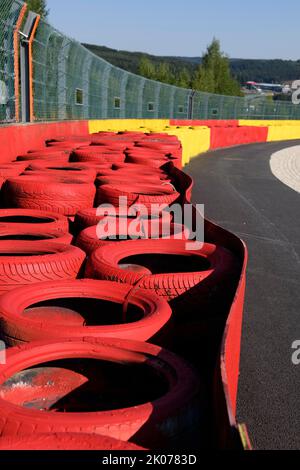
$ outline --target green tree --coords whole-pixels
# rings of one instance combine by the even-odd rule
[[[206,52],[203,57],[200,65],[194,76],[193,83],[193,88],[197,90],[219,94],[237,96],[241,96],[240,85],[231,75],[229,60],[227,56],[221,51],[220,42],[214,38],[212,42],[208,47]]]
[[[30,10],[38,14],[43,18],[47,18],[49,11],[47,8],[47,4],[46,0],[27,0],[26,2],[28,5],[28,10]]]
[[[186,88],[190,88],[191,86],[191,76],[186,67],[182,68],[176,81],[176,85],[180,87]]]
[[[156,79],[156,70],[154,65],[153,64],[147,57],[143,56],[140,61],[139,66],[139,74],[149,79]]]
[[[170,84],[174,84],[175,80],[175,78],[170,68],[170,66],[168,63],[164,62],[160,63],[159,63],[156,69],[156,80],[157,80],[164,83]]]

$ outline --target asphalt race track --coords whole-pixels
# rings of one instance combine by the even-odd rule
[[[249,251],[249,262],[242,344],[241,371],[238,404],[238,420],[247,424],[250,438],[255,449],[300,449],[300,365],[296,366],[292,362],[292,343],[296,340],[300,340],[300,194],[282,183],[270,171],[270,158],[273,153],[291,146],[300,145],[299,141],[256,144],[209,152],[193,160],[185,170],[195,180],[194,202],[205,204],[206,217],[235,233],[246,241]]]

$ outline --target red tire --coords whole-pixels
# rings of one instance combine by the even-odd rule
[[[76,451],[80,450],[85,451],[102,451],[106,450],[115,451],[141,451],[145,449],[130,443],[111,438],[106,436],[102,436],[93,434],[73,433],[50,433],[46,434],[33,434],[24,436],[0,438],[0,451],[34,451],[38,450],[47,451],[61,451],[72,450]]]
[[[111,164],[115,163],[124,162],[125,160],[125,154],[117,152],[103,152],[101,153],[81,151],[77,151],[72,153],[70,160],[72,162],[93,162],[102,164],[105,163],[111,163]]]
[[[181,149],[181,147],[180,143],[169,143],[158,141],[156,142],[154,141],[145,140],[136,144],[137,147],[140,147],[145,149],[156,150],[161,151],[165,153],[171,153],[175,151],[177,151]]]
[[[102,211],[96,208],[87,209],[83,210],[77,212],[74,223],[76,232],[78,233],[85,229],[85,228],[97,225],[104,217],[111,216],[117,216],[128,218],[130,217],[127,212],[123,214],[118,212],[118,208],[114,208],[111,212],[107,207],[107,211]],[[131,218],[135,218],[136,217],[131,217]]]
[[[113,170],[125,170],[128,172],[137,172],[140,174],[153,175],[157,175],[161,178],[167,178],[168,176],[165,171],[164,171],[160,169],[148,167],[143,165],[139,165],[130,163],[118,163],[112,165]]]
[[[67,337],[72,339],[91,338],[108,338],[131,339],[142,341],[148,341],[162,329],[170,319],[172,312],[167,302],[140,289],[136,291],[129,286],[110,282],[85,279],[81,280],[47,282],[19,288],[7,293],[0,298],[0,309],[1,337],[10,347],[33,341],[60,340]],[[34,306],[42,302],[43,306]],[[95,308],[99,308],[97,315]],[[88,303],[93,300],[93,304]]]
[[[170,161],[168,157],[160,158],[143,157],[139,157],[128,155],[126,158],[126,162],[134,164],[143,165],[156,168],[161,168],[167,163]]]
[[[135,140],[133,141],[140,139],[144,137],[146,135],[142,132],[132,131],[122,131],[117,134],[120,136],[125,137],[129,137],[130,139],[131,140]]]
[[[27,156],[29,153],[29,155],[33,153],[35,154],[46,155],[50,155],[59,153],[63,152],[65,154],[69,154],[69,152],[68,151],[64,149],[62,150],[55,148],[45,147],[41,147],[43,148],[39,148],[31,149],[27,151]]]
[[[92,146],[87,146],[81,147],[73,152],[76,155],[83,156],[100,155],[108,153],[112,154],[116,154],[123,153],[118,150],[119,149],[112,148],[114,149],[111,149],[105,146],[99,145],[90,145]]]
[[[157,159],[170,158],[168,159],[173,158],[173,159],[178,158],[178,155],[174,152],[168,152],[161,150],[162,151],[157,150],[153,150],[146,148],[139,147],[135,147],[126,151],[126,155],[129,155],[137,157],[146,158],[153,158]]]
[[[103,185],[110,185],[115,186],[115,185],[119,186],[126,185],[128,188],[128,183],[132,180],[132,175],[125,172],[114,172],[114,175],[102,175],[97,177],[95,183],[96,187]],[[139,184],[155,186],[159,189],[163,181],[159,179],[159,178],[147,175],[140,175],[138,180]],[[164,183],[171,182],[170,180],[163,180]]]
[[[96,144],[94,142],[96,141],[92,141],[92,146],[95,145],[117,150],[122,151],[124,151],[127,147],[128,146],[132,145],[132,141],[119,138],[120,139],[114,139],[105,138],[101,139],[97,139]]]
[[[46,171],[44,170],[62,171],[66,170],[72,172],[70,171],[75,171],[79,173],[92,172],[95,176],[100,172],[112,169],[112,164],[108,162],[107,163],[87,162],[86,163],[74,162],[67,163],[61,162],[57,162],[52,163],[47,161],[38,161],[33,163],[32,163],[27,167],[27,171],[40,171],[38,170]]]
[[[75,139],[77,140],[66,140],[62,142],[48,142],[47,145],[48,148],[59,148],[63,149],[64,148],[73,149],[77,149],[83,146],[86,146],[90,144],[91,142],[90,140],[86,139],[79,140]]]
[[[2,241],[0,244],[0,294],[18,287],[29,284],[46,281],[53,280],[72,279],[77,277],[85,259],[85,253],[78,248],[74,246],[51,242],[43,242],[17,241],[13,242],[9,241]]]
[[[85,135],[58,136],[52,139],[47,139],[45,142],[47,145],[52,143],[59,142],[67,142],[65,141],[71,142],[69,141],[76,142],[90,142],[91,137],[89,133]]]
[[[203,419],[204,407],[201,401],[203,392],[196,374],[187,363],[175,355],[159,347],[143,342],[111,339],[62,340],[58,342],[41,342],[8,349],[6,363],[0,367],[0,431],[3,437],[51,432],[75,432],[99,434],[127,441],[148,448],[159,448],[173,446],[197,445]]]
[[[188,240],[190,231],[180,224],[168,224],[161,219],[146,220],[130,219],[117,219],[105,217],[102,221],[103,223],[102,227],[97,225],[84,229],[78,236],[75,244],[88,255],[100,247],[109,245],[128,240],[141,239],[175,239],[173,238]]]
[[[28,171],[42,171],[47,170],[78,171],[78,172],[93,171],[93,169],[90,165],[78,163],[73,163],[62,161],[60,161],[53,163],[46,161],[40,161],[36,162],[30,162],[26,169]]]
[[[75,230],[77,233],[80,232],[86,228],[92,226],[97,225],[100,220],[105,216],[102,215],[98,216],[97,213],[97,209],[95,208],[90,208],[92,209],[88,209],[82,210],[77,212],[74,222]]]
[[[107,169],[111,169],[112,167],[112,163],[108,162],[101,163],[93,162],[87,162],[86,165],[87,165],[91,168],[92,168],[96,170],[97,174],[101,171]]]
[[[74,171],[66,169],[61,169],[59,170],[46,170],[34,171],[30,170],[28,171],[24,171],[21,176],[27,176],[37,178],[37,180],[44,179],[58,181],[65,180],[69,180],[71,179],[75,181],[77,180],[89,184],[94,184],[96,177],[96,171],[78,171],[74,170]]]
[[[31,229],[22,229],[22,227],[16,228],[11,228],[7,225],[2,226],[0,223],[0,246],[3,241],[9,241],[13,243],[13,241],[42,241],[66,244],[66,245],[71,244],[73,240],[73,236],[69,233],[47,233],[45,227],[45,232],[39,231],[35,231],[33,226]]]
[[[150,155],[157,156],[161,156],[166,154],[166,152],[158,148],[156,148],[152,149],[141,146],[138,146],[138,143],[127,148],[126,153],[135,153],[141,155],[145,154]]]
[[[154,141],[152,140],[159,141],[172,141],[179,142],[179,141],[176,135],[171,135],[165,132],[161,133],[155,132],[149,132],[145,135],[144,139]]]
[[[59,150],[53,151],[49,150],[49,151],[28,153],[17,157],[17,161],[21,161],[42,160],[46,160],[50,162],[58,161],[62,161],[69,162],[70,152],[63,151]]]
[[[67,233],[69,227],[67,218],[56,213],[43,211],[22,209],[0,209],[0,225],[1,229],[24,231],[33,231],[36,233],[43,233],[56,234]]]
[[[127,157],[133,157],[145,159],[146,158],[152,160],[150,159],[161,160],[166,160],[169,158],[164,153],[160,152],[145,151],[142,149],[133,148],[126,151],[125,153]]]
[[[92,133],[90,136],[90,138],[95,140],[95,139],[103,137],[113,137],[117,135],[116,132],[110,131],[100,131],[98,132]]]
[[[139,155],[135,153],[131,153],[126,154],[126,163],[133,163],[139,165],[146,165],[151,167],[149,168],[154,168],[161,169],[158,165],[159,162],[163,162],[160,164],[162,165],[169,162],[170,161],[169,157],[168,157],[164,155],[155,155],[147,154]]]
[[[36,180],[35,176],[22,176],[7,180],[3,188],[3,195],[5,202],[11,206],[26,209],[33,209],[56,212],[70,217],[75,215],[79,210],[91,207],[93,207],[96,189],[94,185],[77,179],[58,178],[40,177]]]
[[[11,177],[18,176],[24,171],[27,166],[27,163],[19,162],[13,162],[15,163],[5,164],[1,164],[0,167],[0,178],[6,179]]]
[[[181,297],[188,303],[195,303],[203,297],[208,296],[217,291],[221,292],[225,285],[226,280],[230,280],[237,267],[235,258],[230,252],[223,248],[215,245],[205,243],[202,248],[192,251],[187,251],[185,240],[161,240],[148,240],[128,241],[110,246],[109,250],[104,247],[98,249],[93,252],[88,262],[86,269],[90,277],[116,281],[133,285],[137,285],[141,288],[151,291],[169,301]],[[119,266],[124,265],[137,264],[149,270],[152,274],[144,275]]]
[[[98,172],[98,176],[96,182],[103,184],[112,184],[112,182],[117,180],[130,182],[133,176],[132,171],[125,168],[116,170],[109,169],[111,170],[105,169]],[[136,168],[135,173],[138,171],[139,177],[138,181],[140,185],[141,182],[146,182],[156,184],[160,184],[168,182],[171,183],[171,180],[165,175],[155,172],[139,171]]]
[[[48,162],[40,162],[31,164],[27,168],[26,172],[34,171],[37,172],[45,172],[59,176],[79,176],[80,178],[84,177],[84,178],[93,182],[96,178],[97,173],[95,168],[91,168],[87,165],[80,164],[76,163],[66,163],[52,164]]]
[[[126,196],[128,207],[130,207],[136,204],[143,204],[149,213],[152,212],[153,206],[154,204],[163,205],[166,207],[171,205],[177,201],[180,197],[180,194],[169,184],[154,185],[144,184],[138,185],[137,183],[132,185],[103,185],[99,187],[97,191],[96,202],[97,206],[104,203],[109,203],[116,207],[119,205],[119,198]]]

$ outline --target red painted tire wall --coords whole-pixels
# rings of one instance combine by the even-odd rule
[[[241,337],[241,330],[243,310],[245,281],[245,274],[247,258],[247,250],[240,239],[219,227],[206,221],[206,238],[209,242],[219,244],[232,250],[238,256],[243,267],[242,274],[237,294],[229,315],[223,340],[219,366],[216,370],[216,381],[215,388],[218,417],[235,429],[235,417],[237,390],[239,371],[239,360]],[[68,122],[0,127],[0,163],[12,161],[20,154],[26,152],[31,148],[41,147],[47,139],[73,134],[88,135],[88,121]],[[211,148],[225,147],[253,142],[264,142],[267,138],[267,128],[238,127],[238,121],[176,121],[170,121],[170,125],[198,126],[205,125],[211,127],[212,139]],[[181,179],[184,175],[175,168],[174,175]],[[223,442],[226,443],[227,435],[224,435]]]
[[[7,162],[15,160],[16,156],[27,152],[31,148],[38,148],[44,145],[46,139],[54,138],[65,134],[69,134],[85,135],[89,133],[88,128],[88,121],[75,121],[73,122],[47,123],[41,124],[13,125],[0,127],[0,163]]]

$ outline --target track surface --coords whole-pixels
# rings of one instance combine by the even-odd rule
[[[249,249],[249,265],[243,331],[238,407],[238,422],[246,422],[252,443],[255,449],[300,449],[300,366],[293,365],[291,344],[296,340],[300,340],[300,195],[282,183],[272,175],[270,168],[270,157],[275,151],[300,144],[299,140],[281,143],[257,144],[210,152],[197,158],[184,170],[195,179],[194,202],[205,203],[206,217],[235,233],[245,240]]]

